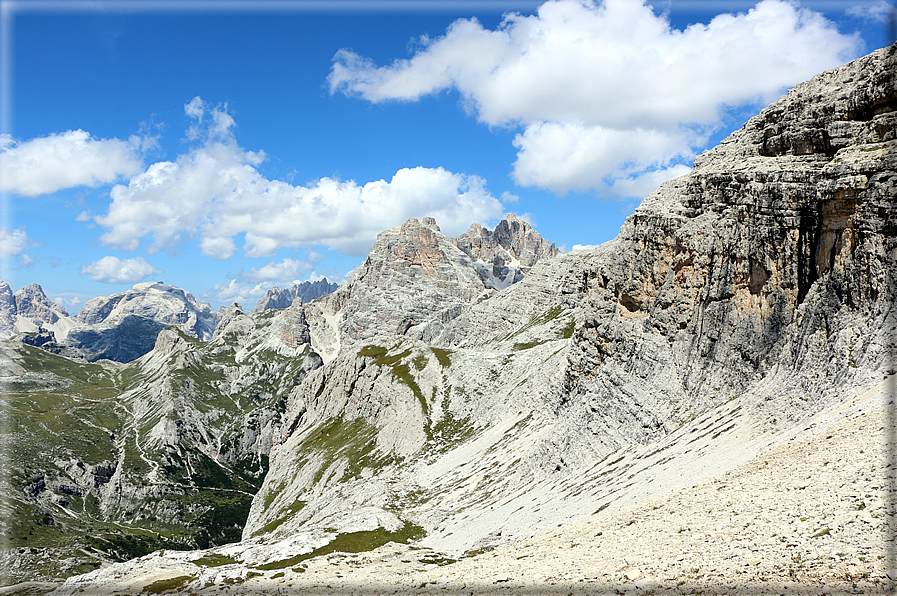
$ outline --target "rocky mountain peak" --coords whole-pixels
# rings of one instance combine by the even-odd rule
[[[97,297],[86,302],[77,318],[86,325],[99,325],[114,326],[128,316],[138,316],[166,325],[175,325],[191,336],[204,340],[211,338],[218,320],[218,314],[212,310],[208,303],[198,303],[193,296],[179,288],[159,282],[146,282],[137,284],[130,290],[107,297]]]
[[[503,289],[513,283],[520,281],[533,265],[540,260],[554,257],[560,254],[555,245],[546,241],[526,222],[517,218],[516,214],[508,214],[505,219],[499,222],[494,231],[486,229],[478,223],[472,224],[468,231],[459,237],[452,239],[453,243],[470,257],[474,261],[485,286],[494,289]]]
[[[300,304],[312,301],[333,292],[339,284],[330,283],[326,277],[316,281],[306,281],[285,289],[281,289],[275,286],[267,291],[265,295],[258,302],[251,312],[255,314],[270,309],[286,309],[298,300]]]
[[[340,341],[351,343],[379,335],[395,335],[430,336],[425,327],[454,318],[485,289],[471,259],[440,231],[434,219],[428,217],[422,222],[412,217],[403,224],[380,233],[365,261],[336,292],[327,297],[321,314],[338,315]]]
[[[15,334],[16,308],[16,304],[14,295],[8,282],[0,279],[0,337],[9,337]]]
[[[33,321],[52,324],[60,320],[60,317],[68,317],[69,313],[60,305],[48,299],[40,285],[33,283],[22,288],[15,293],[16,313],[25,316]]]

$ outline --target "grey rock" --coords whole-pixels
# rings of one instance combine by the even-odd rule
[[[34,322],[52,324],[69,315],[65,308],[48,299],[40,285],[33,283],[18,290],[15,294],[16,313],[30,319]]]
[[[15,334],[15,324],[17,311],[15,299],[10,286],[6,281],[0,280],[0,338],[8,338]]]
[[[81,322],[88,325],[98,325],[113,326],[128,316],[139,316],[166,325],[174,325],[194,337],[204,340],[210,339],[217,323],[218,316],[207,303],[198,303],[193,296],[176,287],[157,282],[146,282],[135,285],[131,290],[107,297],[100,297],[89,300],[82,309],[77,318]]]
[[[56,338],[52,331],[39,327],[37,333],[27,333],[21,334],[16,338],[22,343],[38,347],[43,347],[49,344],[56,342]]]
[[[254,314],[270,309],[281,309],[289,307],[298,300],[300,304],[309,302],[329,294],[337,289],[338,284],[331,283],[325,278],[313,282],[307,281],[282,290],[277,287],[268,290],[264,297],[259,300],[252,312]]]
[[[560,254],[554,244],[546,241],[527,223],[519,219],[513,214],[508,214],[505,220],[500,221],[493,232],[474,222],[466,233],[451,240],[474,261],[486,287],[500,290],[522,279],[527,272],[540,260],[552,258]]]
[[[491,233],[475,223],[465,235],[451,239],[442,234],[435,220],[428,216],[422,223],[412,217],[401,226],[380,233],[366,260],[338,290],[307,311],[313,335],[320,337],[315,349],[331,358],[340,350],[378,336],[402,336],[431,342],[443,333],[448,323],[465,313],[477,299],[520,280],[535,262],[557,256],[557,248],[545,241],[527,224],[510,215]]]
[[[216,337],[205,345],[174,328],[163,331],[153,350],[137,362],[150,382],[122,397],[157,480],[188,446],[225,466],[238,454],[270,458],[242,528],[242,543],[227,547],[240,572],[309,552],[343,533],[418,525],[427,533],[418,545],[453,555],[523,539],[696,484],[810,436],[819,469],[829,463],[823,429],[867,416],[875,429],[885,403],[895,334],[897,134],[897,44],[799,85],[698,159],[691,174],[661,185],[627,220],[616,239],[590,251],[544,257],[554,251],[511,220],[490,235],[476,227],[456,242],[444,237],[431,217],[382,232],[366,262],[336,292],[315,303],[250,316],[233,307]],[[118,480],[121,465],[101,490],[106,513],[136,517],[136,505],[162,519],[180,520],[169,493]],[[755,498],[778,504],[783,483],[763,475],[763,495],[725,495],[722,484],[700,489],[715,498],[713,526],[726,520],[735,532],[754,531],[731,517]],[[179,554],[146,558],[101,572],[108,586],[135,570],[152,579],[194,558]],[[590,534],[587,550],[598,552],[618,531],[637,532],[643,516],[674,514],[658,507]],[[857,499],[887,486],[863,462],[843,482]],[[55,486],[49,474],[21,487],[30,499],[51,492],[61,499],[80,486],[71,475]],[[832,521],[857,535],[880,519],[853,509]],[[816,492],[812,471],[803,467],[785,485],[791,499]],[[627,569],[651,574],[651,561],[618,558],[609,567],[624,581]],[[513,280],[505,253],[530,271],[500,291],[494,280]],[[11,357],[1,365],[23,384],[36,378]],[[249,415],[223,409],[226,401],[267,404]],[[807,525],[775,530],[790,540],[828,517],[824,512]],[[692,566],[708,544],[702,539],[693,552],[671,563]],[[92,587],[87,578],[69,582],[60,594]],[[824,469],[830,484],[843,472],[836,464]],[[831,503],[831,486],[819,492],[820,503]],[[677,516],[692,495],[683,490]],[[762,471],[744,485],[755,486]]]
[[[129,362],[149,352],[155,346],[158,335],[167,324],[136,315],[125,315],[112,326],[92,326],[70,332],[64,343],[65,346],[78,350],[86,360],[91,362],[104,359],[120,362]]]
[[[272,452],[271,471],[253,504],[244,539],[282,517],[278,536],[317,527],[348,528],[362,511],[368,528],[397,510],[428,529],[427,545],[455,552],[589,515],[604,501],[632,502],[657,489],[613,472],[638,466],[673,483],[672,469],[709,470],[751,458],[761,446],[729,438],[735,432],[783,433],[839,403],[843,395],[872,388],[886,368],[893,339],[897,243],[893,186],[897,180],[895,133],[895,45],[798,86],[712,150],[698,157],[692,174],[666,183],[645,199],[614,240],[596,249],[539,260],[522,280],[496,293],[468,274],[475,255],[490,255],[500,243],[475,227],[455,253],[432,224],[413,221],[381,234],[366,263],[322,306],[307,310],[314,345],[328,315],[342,334],[334,357],[290,395],[282,443]],[[320,433],[339,428],[346,442],[373,453],[365,477],[350,453],[319,450]],[[685,447],[687,432],[730,451],[729,458],[710,462]],[[838,131],[836,144],[817,142],[815,130]],[[297,499],[308,502],[301,515],[283,517]],[[659,455],[668,447],[678,457],[676,465]],[[403,468],[390,465],[390,456],[404,460]],[[465,487],[468,478],[492,478]],[[391,420],[404,422],[398,433]]]
[[[341,340],[347,345],[365,341],[379,335],[404,335],[420,337],[428,335],[428,327],[439,325],[459,314],[459,308],[473,301],[485,288],[470,257],[458,248],[432,224],[425,225],[412,217],[401,226],[380,233],[366,260],[337,291],[325,298],[323,310],[329,314],[338,314]]]
[[[80,327],[69,332],[63,344],[80,352],[90,361],[103,358],[123,362],[129,362],[149,352],[155,344],[157,334],[167,326],[175,326],[191,336],[203,340],[212,339],[220,315],[206,303],[198,303],[193,296],[179,288],[158,282],[148,282],[135,285],[131,290],[107,297],[98,297],[90,300],[86,303],[77,317]]]

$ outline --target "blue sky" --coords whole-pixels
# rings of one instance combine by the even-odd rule
[[[378,231],[431,214],[448,235],[460,235],[475,221],[491,227],[509,211],[530,220],[542,235],[565,249],[609,241],[642,198],[662,181],[688,172],[695,154],[715,144],[792,85],[889,43],[891,4],[883,0],[730,1],[674,0],[644,4],[637,0],[527,2],[450,0],[222,2],[0,0],[3,97],[0,101],[0,190],[4,202],[0,244],[4,278],[16,289],[35,281],[74,315],[88,298],[122,291],[141,281],[158,280],[184,288],[216,307],[237,300],[250,309],[267,288],[325,276],[339,282],[364,259]]]

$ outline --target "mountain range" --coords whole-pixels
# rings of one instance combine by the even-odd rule
[[[444,236],[433,218],[413,219],[380,234],[365,262],[335,291],[279,309],[284,292],[273,292],[248,314],[237,303],[216,313],[181,290],[155,282],[88,303],[63,339],[64,314],[32,286],[2,300],[5,329],[19,329],[30,319],[36,330],[0,343],[6,422],[2,520],[5,583],[52,593],[258,593],[267,591],[454,593],[508,589],[586,593],[601,588],[672,593],[687,589],[711,592],[796,580],[795,588],[882,592],[897,578],[885,547],[895,532],[893,501],[886,501],[895,469],[876,460],[885,448],[849,450],[862,439],[893,437],[893,400],[897,234],[897,44],[801,83],[715,147],[696,157],[692,173],[665,183],[642,201],[615,239],[596,248],[562,254],[525,222],[509,214],[492,232],[476,224],[458,239]],[[708,559],[716,556],[716,536],[766,530],[784,540],[754,564],[750,549],[728,551],[713,572],[663,579],[679,562],[676,552],[627,552],[624,542],[600,542],[612,519],[623,530],[671,502],[702,517],[654,527],[655,540],[670,540],[715,515],[706,505],[722,494],[734,509],[704,533]],[[562,536],[574,536],[563,548],[623,553],[623,566],[553,575],[515,548],[557,549]],[[152,346],[133,359],[115,358],[103,330],[133,338],[152,337]],[[861,501],[835,498],[828,452],[838,454]],[[873,520],[865,532],[854,532],[846,521],[868,507]],[[346,576],[354,555],[360,578],[381,568],[379,583]],[[754,501],[772,503],[763,515],[739,518]],[[45,344],[37,340],[36,323],[59,334]],[[802,441],[801,457],[776,464]],[[843,567],[837,553],[863,553]],[[838,503],[810,508],[819,494]],[[654,569],[651,583],[642,583],[640,567]],[[774,495],[785,486],[807,498]],[[763,477],[763,461],[783,476]],[[814,523],[802,536],[787,526]]]

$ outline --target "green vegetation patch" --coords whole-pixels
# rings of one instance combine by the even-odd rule
[[[175,550],[187,550],[194,548],[193,544],[169,539],[161,534],[135,528],[128,528],[127,532],[119,529],[113,529],[103,532],[93,531],[84,536],[84,545],[88,550],[93,549],[103,552],[110,559],[121,562],[137,557],[144,556],[160,549]]]
[[[569,339],[572,337],[575,330],[575,321],[572,317],[567,324],[562,330],[559,337],[561,339]]]
[[[530,320],[515,331],[511,332],[497,341],[506,341],[526,331],[531,328],[545,324],[562,316],[566,310],[562,305],[557,305],[542,314],[533,316]]]
[[[439,363],[443,368],[447,368],[451,366],[451,361],[450,356],[453,352],[450,350],[439,348],[431,348],[431,350],[437,359]]]
[[[183,592],[186,587],[190,582],[195,580],[198,576],[189,576],[186,575],[158,580],[144,587],[143,592],[151,594],[160,594],[168,592]]]
[[[461,443],[473,437],[477,433],[477,428],[473,425],[470,417],[456,418],[448,408],[448,396],[443,401],[443,417],[431,428],[430,436],[433,440],[438,441],[441,445],[440,451],[444,452]]]
[[[212,553],[198,559],[191,561],[198,566],[209,567],[217,567],[226,565],[239,563],[236,559],[223,555]]]
[[[527,350],[542,344],[546,341],[534,340],[534,341],[519,343],[515,343],[512,348],[515,351]]]
[[[347,422],[340,416],[322,424],[304,439],[299,451],[304,452],[316,450],[322,453],[325,460],[312,482],[317,483],[331,463],[340,458],[345,458],[347,467],[341,481],[359,477],[363,468],[382,467],[398,461],[393,454],[375,456],[377,429],[361,417]]]
[[[338,534],[336,538],[328,544],[309,553],[298,555],[291,558],[273,562],[257,567],[261,570],[269,570],[282,569],[296,565],[305,560],[335,552],[354,553],[371,551],[390,542],[406,543],[423,538],[427,534],[422,528],[409,522],[405,522],[404,526],[395,532],[388,531],[381,527],[375,530]]]
[[[254,536],[265,534],[272,532],[294,515],[304,508],[307,503],[306,501],[297,500],[285,510],[284,514],[278,518],[270,522],[252,534]]]

